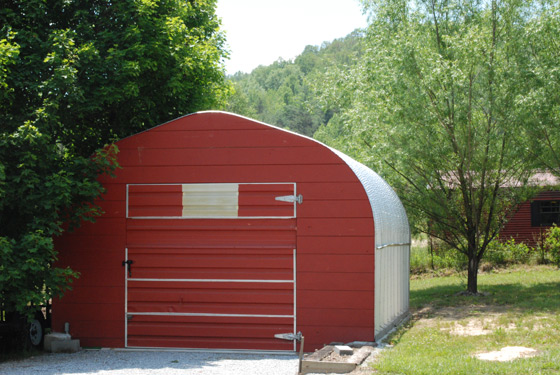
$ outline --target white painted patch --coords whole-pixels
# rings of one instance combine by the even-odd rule
[[[182,201],[183,208],[182,213],[183,217],[238,217],[238,206],[239,184],[234,184],[222,183],[220,184],[182,184],[182,190],[183,194]]]

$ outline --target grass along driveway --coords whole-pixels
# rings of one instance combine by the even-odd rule
[[[540,266],[519,268],[479,275],[479,291],[483,292],[485,296],[471,297],[456,295],[465,289],[463,280],[458,276],[436,278],[416,279],[411,281],[411,311],[414,317],[388,340],[392,348],[383,352],[374,363],[376,373],[387,374],[560,374],[560,271],[552,267]],[[513,352],[521,357],[508,361],[498,361]],[[491,359],[478,359],[477,355]],[[500,350],[510,348],[508,353]]]

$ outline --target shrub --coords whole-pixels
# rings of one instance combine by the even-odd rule
[[[549,252],[551,256],[553,261],[556,265],[560,267],[560,228],[555,224],[547,230],[545,234],[544,246]]]
[[[516,243],[514,239],[512,238],[504,242],[497,239],[492,241],[487,247],[485,259],[490,263],[496,265],[518,264],[525,263],[529,260],[531,248],[522,242]]]

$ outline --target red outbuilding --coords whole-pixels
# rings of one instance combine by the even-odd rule
[[[172,348],[274,350],[294,351],[296,343],[275,338],[276,334],[301,332],[305,338],[305,350],[313,350],[331,342],[372,341],[380,338],[408,313],[410,232],[405,211],[397,196],[384,180],[368,168],[347,156],[312,139],[278,128],[235,115],[221,112],[203,112],[182,117],[117,142],[120,167],[115,178],[103,178],[106,192],[99,203],[106,213],[94,223],[87,223],[73,233],[67,233],[57,240],[60,266],[68,266],[81,273],[72,290],[53,304],[53,331],[62,331],[67,321],[72,335],[85,347]]]
[[[501,231],[499,236],[503,241],[512,238],[517,242],[522,242],[532,247],[536,247],[540,243],[542,243],[546,230],[550,228],[553,224],[560,225],[560,191],[546,191],[540,193],[532,199],[521,204],[509,219]],[[550,178],[548,179],[557,183],[556,179]]]

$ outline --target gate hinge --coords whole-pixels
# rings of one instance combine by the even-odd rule
[[[292,333],[276,334],[274,336],[275,338],[280,339],[287,340],[291,340],[289,341],[295,340],[299,342],[302,340],[302,334],[303,333],[299,332],[296,334]]]
[[[300,194],[298,195],[293,195],[281,196],[275,197],[275,200],[280,201],[292,203],[297,202],[298,204],[302,204],[303,200],[303,196]]]

